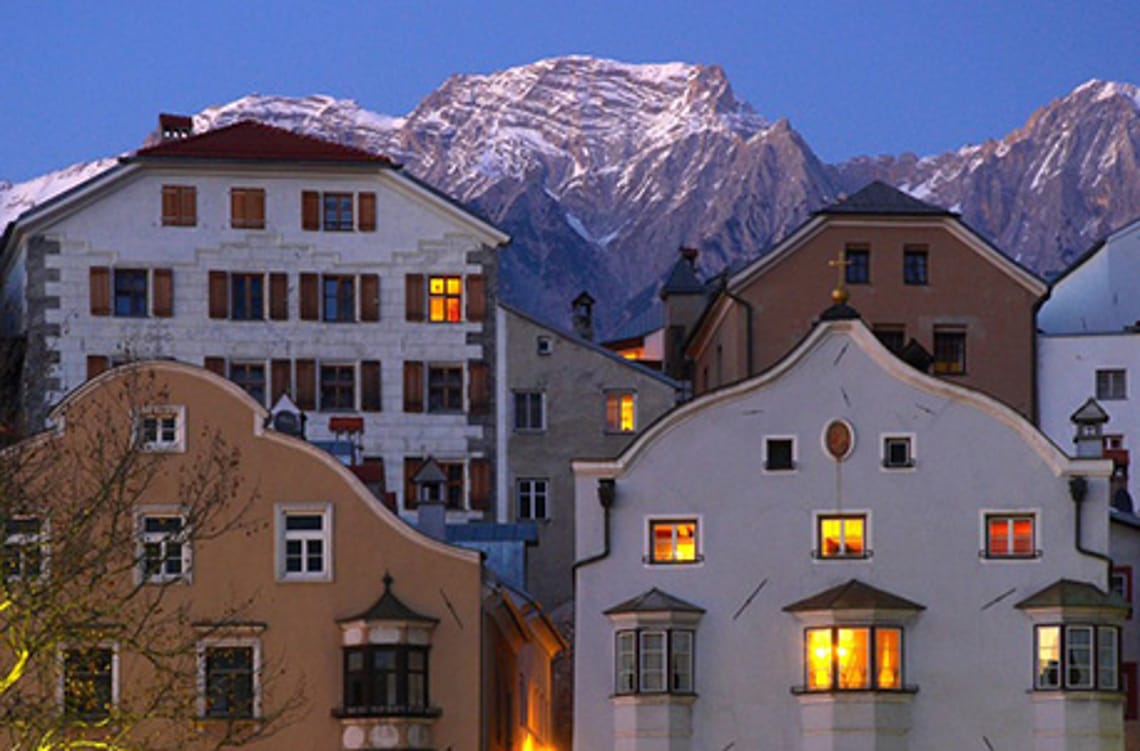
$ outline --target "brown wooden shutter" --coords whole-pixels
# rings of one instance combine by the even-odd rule
[[[419,361],[404,361],[404,381],[403,385],[404,395],[404,411],[412,413],[422,413],[424,409],[423,393],[424,389],[423,363]]]
[[[171,269],[160,268],[153,271],[153,287],[154,291],[153,308],[153,314],[157,317],[173,317],[173,274]]]
[[[371,232],[376,230],[376,195],[372,192],[362,192],[358,194],[358,229],[362,232]]]
[[[311,273],[301,273],[300,278],[300,319],[310,321],[319,320],[320,316],[319,287],[319,275]]]
[[[361,321],[372,322],[380,320],[380,277],[375,274],[364,274],[360,276]]]
[[[423,464],[423,459],[419,457],[405,457],[404,462],[404,484],[405,488],[404,497],[404,506],[406,510],[412,510],[417,507],[418,501],[415,484],[413,478]]]
[[[161,221],[163,225],[177,225],[179,222],[179,189],[175,186],[162,186],[162,212]]]
[[[467,294],[466,316],[468,321],[483,321],[487,315],[485,280],[484,275],[469,275],[466,280]]]
[[[180,219],[179,224],[182,226],[196,226],[196,187],[192,186],[184,186],[179,189],[180,207]]]
[[[222,357],[205,357],[204,362],[204,367],[209,371],[220,376],[225,377],[226,375],[226,360]]]
[[[270,320],[288,320],[288,276],[284,273],[270,273],[269,278]]]
[[[99,375],[107,370],[111,367],[110,358],[105,356],[92,355],[88,355],[86,361],[87,379],[89,380]]]
[[[252,190],[247,203],[247,209],[250,213],[250,222],[249,226],[252,228],[265,228],[265,191],[262,189]]]
[[[275,359],[271,361],[271,407],[276,404],[277,400],[283,395],[292,393],[292,368],[291,361],[287,359]]]
[[[303,191],[302,196],[302,230],[320,230],[320,196],[318,192],[314,191]]]
[[[111,296],[111,275],[109,267],[91,267],[89,271],[90,281],[90,313],[94,316],[110,316],[111,308],[110,302]]]
[[[295,401],[298,407],[304,410],[314,410],[316,406],[316,362],[311,359],[297,359],[295,365],[296,387],[295,385],[296,394]]]
[[[488,414],[490,410],[490,398],[489,367],[486,362],[473,360],[468,362],[469,378],[469,409],[471,414]]]
[[[361,361],[361,411],[381,411],[382,407],[381,390],[381,363],[377,361]]]
[[[423,274],[407,274],[406,279],[406,321],[423,321],[425,316],[425,303],[424,298],[425,294],[424,279]]]
[[[247,204],[246,200],[247,192],[242,189],[231,189],[230,194],[231,202],[231,226],[235,228],[244,228],[248,226],[247,221]]]
[[[491,488],[491,463],[485,459],[472,459],[469,464],[470,478],[470,506],[472,510],[486,511],[490,510],[492,493]]]
[[[211,319],[224,319],[228,317],[228,273],[223,271],[210,271],[208,275],[208,314]]]

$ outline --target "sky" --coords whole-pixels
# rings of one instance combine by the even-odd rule
[[[0,180],[19,182],[67,165],[136,149],[164,111],[189,114],[254,93],[299,96],[318,93],[355,100],[369,110],[403,116],[452,74],[486,73],[559,55],[584,54],[632,62],[678,62],[722,65],[737,96],[770,120],[786,117],[824,161],[838,161],[861,154],[938,153],[1003,135],[1023,125],[1033,111],[1091,78],[1140,83],[1140,1],[1077,2],[994,0],[988,2],[792,0],[786,2],[666,0],[638,3],[619,0],[354,2],[232,0],[176,2],[5,0],[5,40],[0,58]]]

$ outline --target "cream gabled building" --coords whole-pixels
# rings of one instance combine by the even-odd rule
[[[577,526],[575,689],[575,750],[678,751],[733,748],[820,751],[957,751],[968,748],[1104,751],[1124,749],[1120,631],[1128,606],[1109,593],[1108,461],[1070,459],[1016,411],[988,396],[919,372],[891,353],[849,307],[837,305],[787,356],[761,374],[699,397],[664,416],[615,459],[575,461]]]
[[[36,430],[61,396],[113,364],[141,358],[171,358],[207,367],[241,385],[259,404],[272,408],[285,394],[307,414],[306,434],[350,463],[402,513],[414,508],[410,478],[429,455],[448,473],[448,507],[455,521],[492,512],[495,458],[494,388],[496,255],[508,236],[409,175],[385,157],[248,121],[199,135],[169,128],[164,140],[124,158],[115,167],[26,212],[7,228],[2,247],[2,335],[24,349],[18,394],[27,429]]]

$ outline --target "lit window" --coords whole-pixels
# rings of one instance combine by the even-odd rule
[[[1035,627],[1035,690],[1083,689],[1118,690],[1120,682],[1119,649],[1119,629],[1111,626],[1067,625],[1040,625]]]
[[[356,320],[355,311],[355,278],[351,275],[324,275],[322,279],[323,309],[323,320],[327,322],[352,322]]]
[[[858,690],[899,690],[903,687],[902,668],[902,629],[896,627],[851,627],[808,628],[805,635],[805,686],[808,691]]]
[[[114,315],[120,317],[146,317],[148,313],[148,271],[139,269],[115,269],[113,273],[114,295]]]
[[[331,548],[332,542],[331,507],[320,509],[278,509],[278,579],[283,580],[329,580],[332,572]]]
[[[353,195],[349,193],[324,193],[322,197],[323,211],[323,228],[327,231],[350,231],[354,230],[353,213]]]
[[[605,394],[606,432],[632,432],[636,430],[636,404],[635,393],[628,391],[610,391]]]
[[[765,440],[765,451],[764,468],[769,471],[780,471],[793,470],[795,466],[795,442],[793,437],[770,437]]]
[[[70,648],[65,650],[63,656],[62,689],[63,708],[66,715],[72,719],[91,722],[106,720],[117,703],[117,662],[114,647]]]
[[[463,410],[463,369],[459,366],[430,365],[428,369],[428,412],[458,412]]]
[[[3,546],[0,550],[0,575],[5,580],[23,579],[28,580],[38,578],[44,571],[47,555],[47,541],[43,521],[37,518],[16,516],[5,519]]]
[[[257,717],[259,713],[258,701],[259,646],[256,642],[241,639],[233,643],[226,641],[201,645],[199,649],[199,667],[204,694],[200,697],[201,717],[217,719],[247,719]]]
[[[846,264],[845,276],[847,284],[870,284],[869,259],[869,249],[849,246],[845,250],[845,258]]]
[[[519,391],[514,393],[515,403],[515,430],[527,432],[541,431],[545,428],[543,402],[543,393],[538,391]]]
[[[420,646],[384,645],[383,646],[349,647],[344,650],[344,715],[365,716],[422,715],[429,709],[428,648]]]
[[[894,469],[910,468],[914,466],[914,459],[912,449],[912,438],[908,436],[885,436],[883,440],[883,454],[882,459],[884,468]]]
[[[616,635],[615,652],[615,693],[623,695],[645,693],[662,693],[691,694],[694,690],[694,631],[685,629],[642,629],[618,631]]]
[[[433,322],[461,322],[462,282],[461,277],[455,276],[431,276],[429,280],[429,320]]]
[[[655,564],[682,564],[700,561],[697,537],[697,520],[693,519],[684,520],[653,520],[649,521],[650,545],[650,555],[649,562]]]
[[[926,285],[928,281],[928,252],[925,248],[913,247],[904,248],[903,271],[904,283],[908,285]]]
[[[231,362],[229,366],[229,377],[231,381],[238,385],[260,404],[265,404],[266,383],[265,368],[264,363],[235,363]]]
[[[518,519],[548,519],[548,480],[544,478],[527,478],[517,480],[517,499]]]
[[[961,328],[949,328],[935,327],[933,338],[934,351],[933,372],[937,374],[948,375],[960,375],[966,373],[966,331]]]
[[[140,555],[139,563],[142,580],[150,582],[163,582],[181,579],[189,573],[191,548],[188,540],[185,517],[177,514],[147,514],[141,515],[139,521]]]
[[[1096,371],[1096,398],[1102,400],[1121,400],[1127,398],[1126,383],[1126,369],[1104,369]]]
[[[182,451],[184,444],[184,409],[180,407],[155,407],[145,409],[136,419],[136,434],[140,449],[149,452],[161,452]]]
[[[863,558],[868,556],[866,545],[866,517],[862,515],[835,515],[833,516],[819,516],[817,520],[818,557],[823,558]]]
[[[989,558],[1031,558],[1037,555],[1035,540],[1035,516],[1031,514],[990,514],[985,516],[985,530],[986,538],[985,555]]]

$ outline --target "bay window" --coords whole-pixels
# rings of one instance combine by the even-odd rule
[[[678,694],[690,694],[694,692],[694,632],[688,629],[646,628],[618,631],[616,635],[615,656],[615,693],[620,695],[665,693]]]
[[[807,629],[805,633],[805,688],[809,691],[862,690],[901,690],[903,686],[902,658],[902,629],[898,627],[878,626],[838,626]]]
[[[1086,624],[1068,624],[1064,625],[1039,625],[1035,627],[1035,672],[1034,689],[1039,690],[1118,690],[1120,685],[1119,652],[1119,631],[1117,627]]]

